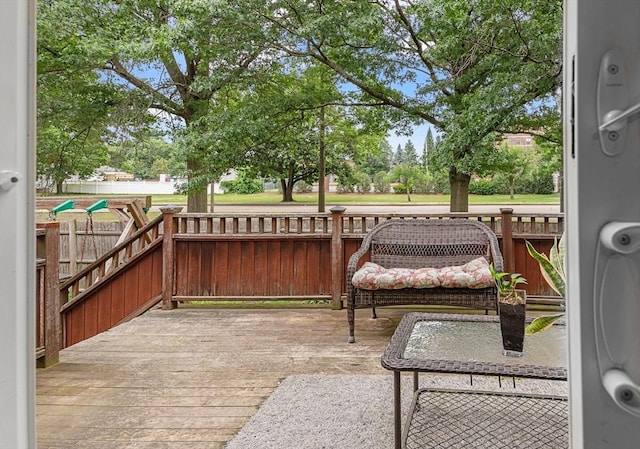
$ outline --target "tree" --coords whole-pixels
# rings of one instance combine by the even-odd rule
[[[403,163],[407,164],[411,166],[415,166],[419,165],[417,151],[413,143],[410,140],[405,143],[403,150],[403,156],[404,158]]]
[[[53,183],[57,194],[62,193],[63,182],[71,176],[87,177],[108,160],[106,140],[115,110],[128,102],[115,85],[101,82],[98,75],[90,70],[88,62],[81,57],[81,39],[64,21],[64,13],[55,2],[39,2],[37,54],[37,172],[39,177]]]
[[[168,174],[174,177],[178,177],[186,172],[186,166],[177,153],[177,149],[175,144],[168,142],[156,136],[151,135],[142,140],[126,140],[117,145],[110,146],[110,165],[121,168],[132,173],[137,177],[143,179],[152,179],[156,178],[161,174]]]
[[[243,83],[271,65],[270,59],[262,56],[266,51],[261,31],[246,27],[228,1],[211,2],[202,0],[161,0],[149,1],[123,0],[116,2],[108,0],[49,0],[66,12],[65,25],[74,31],[84,52],[83,57],[93,62],[95,71],[105,80],[117,83],[145,99],[144,109],[161,111],[171,120],[172,132],[181,130],[182,136],[204,132],[199,121],[226,100]],[[189,186],[188,210],[192,212],[206,211],[206,185],[236,163],[226,154],[216,158],[218,166],[212,167],[204,157],[210,153],[209,148],[196,145],[203,141],[194,137],[189,143],[196,144],[182,149],[190,179]]]
[[[435,150],[435,143],[432,132],[431,128],[428,128],[422,155],[422,160],[421,160],[423,168],[428,172],[428,165],[429,157]]]
[[[404,163],[402,163],[394,167],[392,177],[399,181],[404,189],[406,190],[407,197],[407,201],[411,203],[411,194],[414,190],[417,183],[418,185],[423,175],[418,165],[411,165]]]
[[[319,179],[320,165],[324,164],[327,173],[339,174],[345,171],[347,163],[358,160],[366,153],[377,147],[380,139],[366,127],[358,127],[354,114],[344,102],[343,95],[335,86],[332,79],[335,75],[322,66],[288,64],[286,68],[275,70],[250,90],[240,93],[214,114],[209,114],[205,127],[208,131],[201,136],[212,150],[211,157],[223,151],[232,152],[239,156],[255,176],[280,180],[284,202],[293,201],[294,185],[301,181],[311,183]]]
[[[393,158],[393,164],[394,166],[402,164],[405,162],[404,147],[403,149],[402,145],[398,144],[394,153]]]
[[[37,172],[39,176],[53,182],[57,194],[62,194],[63,182],[71,176],[77,175],[83,178],[92,174],[95,169],[107,161],[107,148],[101,137],[107,129],[107,103],[101,100],[102,94],[109,96],[109,93],[90,83],[82,85],[71,81],[62,82],[62,76],[58,76],[55,81],[43,74],[39,79],[40,87],[38,101],[37,142]]]
[[[510,199],[514,199],[515,187],[517,180],[524,174],[528,167],[528,158],[526,152],[522,147],[514,146],[509,146],[506,142],[500,146],[498,161],[494,166],[500,173],[504,174],[509,184],[509,191]]]
[[[359,169],[368,174],[369,176],[374,177],[377,173],[384,172],[386,173],[390,171],[391,167],[391,163],[393,156],[393,150],[386,139],[381,139],[378,147],[375,151],[367,152],[363,161],[358,164]]]
[[[273,0],[250,21],[269,28],[275,47],[292,56],[312,59],[334,70],[347,84],[358,88],[360,104],[383,108],[386,119],[401,126],[426,121],[442,132],[443,138],[437,162],[448,171],[452,192],[451,211],[466,211],[468,207],[468,185],[472,173],[486,170],[487,154],[493,150],[498,133],[517,128],[523,119],[554,100],[551,94],[559,84],[562,14],[562,2],[558,0],[502,0],[491,2],[460,0],[436,0],[379,2],[359,1],[310,4],[303,0]]]

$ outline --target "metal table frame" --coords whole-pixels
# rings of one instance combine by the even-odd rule
[[[499,449],[528,448],[544,449],[557,448],[567,449],[569,445],[568,430],[568,401],[566,397],[510,391],[480,391],[454,390],[434,388],[423,388],[415,392],[402,437],[402,445],[407,449],[420,449],[435,447],[465,447]]]
[[[395,449],[401,449],[402,428],[401,419],[401,384],[400,380],[401,372],[412,372],[414,391],[418,391],[418,373],[426,372],[456,373],[520,377],[555,380],[567,380],[566,368],[537,365],[518,364],[518,359],[514,358],[513,363],[503,363],[453,360],[404,358],[405,350],[415,324],[421,321],[453,321],[499,323],[499,317],[494,315],[443,314],[421,313],[416,312],[405,314],[393,335],[387,348],[381,358],[381,363],[384,368],[393,371],[394,379],[394,419]]]

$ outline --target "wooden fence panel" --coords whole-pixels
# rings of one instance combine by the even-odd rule
[[[330,249],[330,237],[320,238],[310,238],[298,234],[284,238],[260,239],[244,238],[215,240],[215,236],[205,241],[183,240],[176,236],[176,290],[175,299],[180,300],[196,300],[201,299],[212,300],[278,298],[299,299],[303,297],[328,297],[331,292]]]
[[[124,225],[119,222],[108,222],[96,221],[91,225],[86,221],[78,220],[60,221],[60,274],[74,274],[95,261],[115,246],[124,229]]]

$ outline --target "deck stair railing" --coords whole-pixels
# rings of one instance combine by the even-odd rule
[[[128,238],[100,257],[93,263],[63,282],[60,287],[61,292],[64,291],[66,295],[62,310],[69,307],[75,301],[81,299],[84,294],[90,293],[91,289],[106,281],[108,277],[116,274],[121,267],[137,258],[162,242],[162,236],[160,226],[162,222],[161,216],[151,221]]]
[[[60,283],[60,311],[62,326],[62,347],[69,346],[106,330],[144,312],[162,299],[161,273],[162,269],[162,227],[163,217],[159,216],[142,227],[121,243],[100,257],[92,264]]]

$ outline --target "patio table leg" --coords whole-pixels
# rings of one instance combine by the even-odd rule
[[[394,371],[394,429],[395,445],[395,449],[401,449],[401,406],[400,371]]]

